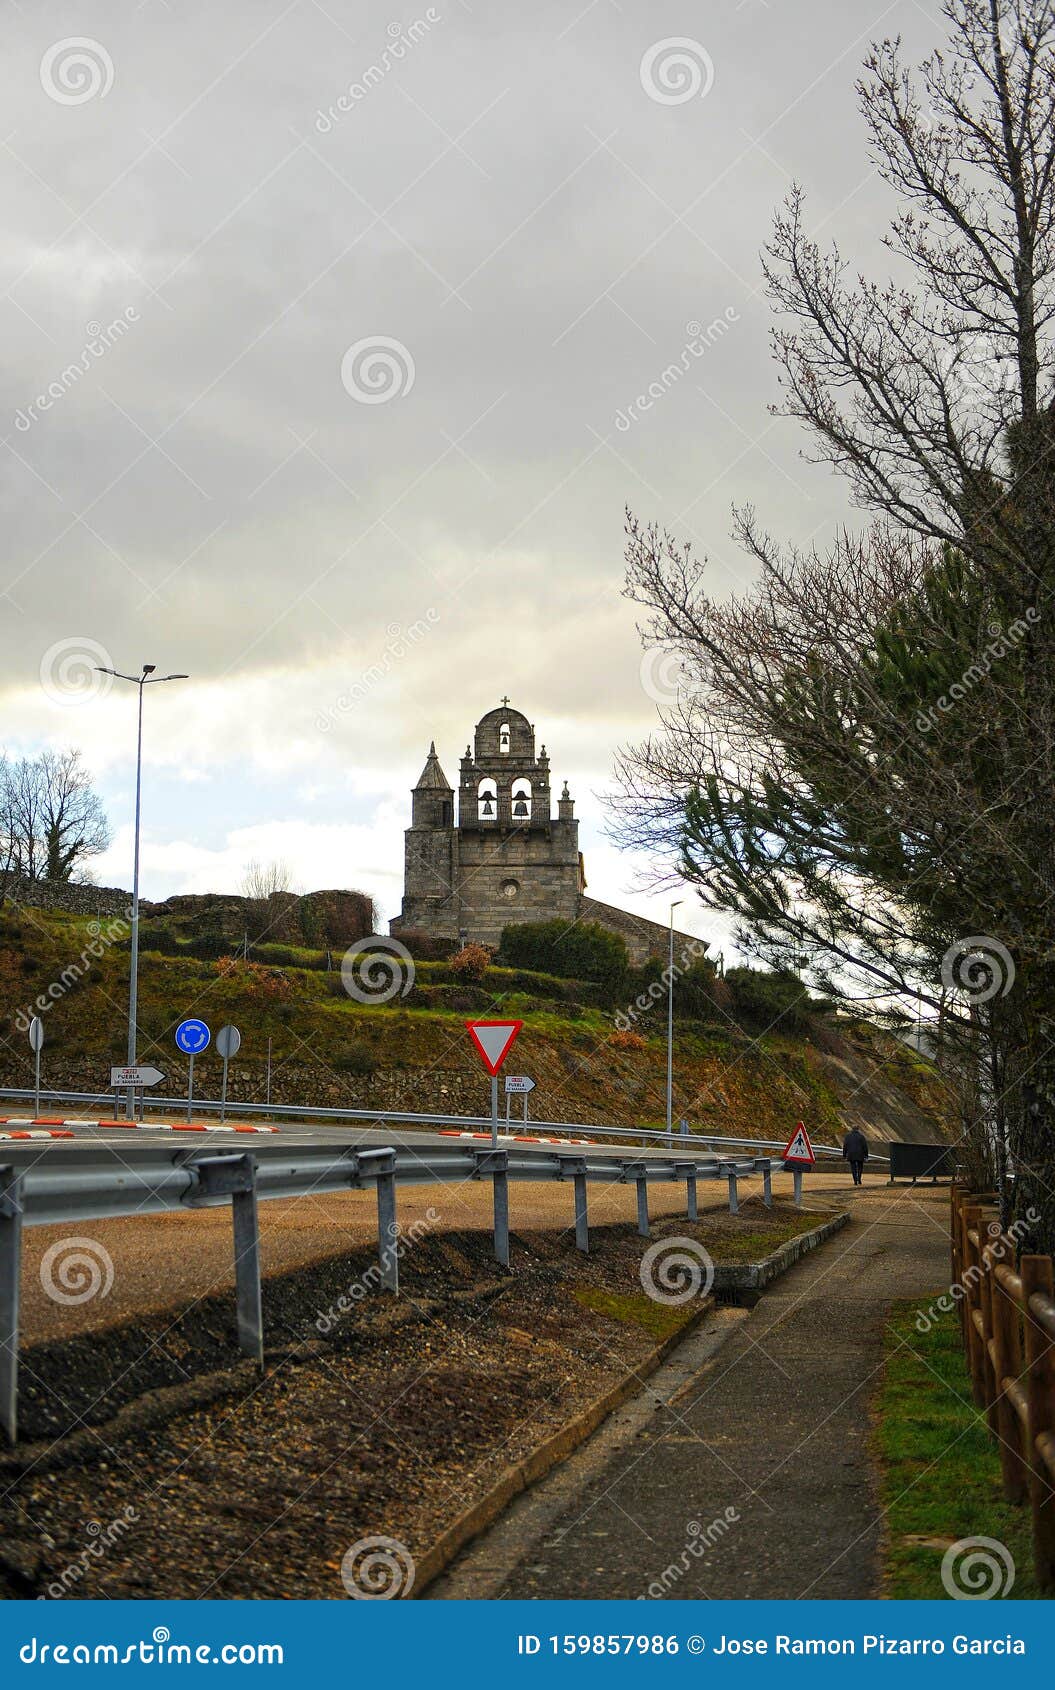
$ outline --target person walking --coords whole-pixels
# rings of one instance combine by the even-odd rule
[[[862,1185],[864,1165],[869,1155],[869,1148],[866,1138],[858,1128],[852,1128],[845,1136],[842,1149],[842,1156],[849,1163],[854,1185]]]

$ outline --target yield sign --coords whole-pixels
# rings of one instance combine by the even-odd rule
[[[811,1165],[815,1164],[816,1158],[811,1142],[802,1122],[798,1122],[795,1132],[785,1148],[782,1159],[787,1162]]]
[[[486,1068],[492,1076],[496,1076],[524,1024],[521,1020],[508,1021],[467,1021],[465,1024]]]

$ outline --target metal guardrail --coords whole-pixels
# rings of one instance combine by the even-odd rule
[[[696,1220],[698,1181],[727,1181],[730,1212],[738,1212],[738,1180],[752,1175],[763,1179],[763,1202],[772,1204],[772,1174],[784,1165],[766,1156],[730,1158],[693,1155],[641,1158],[579,1147],[498,1149],[460,1145],[342,1146],[277,1140],[236,1155],[205,1148],[147,1144],[115,1148],[94,1143],[64,1145],[62,1156],[40,1158],[37,1145],[6,1146],[0,1173],[0,1426],[13,1444],[17,1438],[17,1385],[21,1243],[23,1227],[231,1205],[235,1248],[235,1286],[239,1347],[263,1367],[264,1353],[258,1214],[258,1201],[374,1187],[377,1202],[379,1259],[375,1279],[384,1289],[398,1293],[401,1241],[396,1198],[397,1186],[492,1181],[494,1258],[509,1267],[508,1181],[567,1182],[573,1185],[575,1241],[580,1251],[589,1252],[587,1188],[590,1181],[636,1185],[638,1233],[649,1236],[648,1184],[685,1182],[687,1218]],[[802,1171],[794,1170],[795,1202],[801,1206]]]
[[[247,1103],[194,1098],[195,1113],[255,1116],[310,1123],[343,1122],[384,1126],[454,1127],[465,1130],[491,1131],[492,1117],[385,1110],[372,1110],[304,1105]],[[714,1145],[750,1151],[781,1151],[785,1145],[779,1140],[749,1139],[703,1132],[685,1133],[645,1127],[628,1128],[576,1122],[499,1120],[499,1129],[507,1126],[519,1134],[577,1133],[597,1138],[625,1139],[633,1142],[654,1141],[668,1148],[691,1148],[693,1155]],[[113,1092],[41,1091],[41,1099],[67,1103],[112,1106]],[[150,1109],[181,1110],[186,1107],[186,1098],[151,1097]],[[36,1097],[32,1089],[0,1088],[0,1097],[28,1101]],[[842,1160],[841,1147],[813,1144],[818,1158]],[[889,1157],[872,1153],[868,1162],[886,1165]]]

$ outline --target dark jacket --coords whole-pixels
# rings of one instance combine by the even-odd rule
[[[863,1161],[867,1160],[869,1153],[868,1143],[861,1131],[855,1128],[847,1133],[844,1139],[842,1150],[842,1156],[849,1161]]]

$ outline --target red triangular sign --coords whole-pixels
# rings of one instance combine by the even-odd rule
[[[783,1153],[783,1160],[787,1162],[813,1165],[816,1161],[815,1153],[803,1123],[799,1122]]]
[[[465,1024],[487,1070],[493,1077],[497,1075],[502,1064],[513,1045],[523,1025],[522,1020],[508,1021],[470,1021]]]

